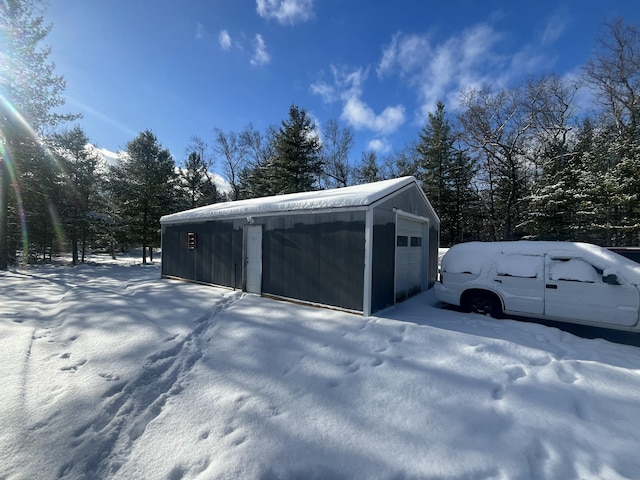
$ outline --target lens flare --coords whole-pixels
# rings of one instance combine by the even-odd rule
[[[29,240],[27,218],[26,212],[20,188],[19,177],[14,159],[14,152],[11,151],[11,145],[8,141],[6,132],[0,126],[0,161],[4,162],[5,168],[3,169],[4,173],[9,176],[10,187],[13,191],[15,196],[16,208],[17,215],[20,223],[22,252],[26,254],[29,250]],[[0,93],[0,109],[4,114],[8,124],[7,127],[21,131],[27,136],[34,140],[43,150],[46,158],[54,163],[58,169],[63,170],[56,158],[42,142],[34,130],[19,111]],[[64,239],[64,234],[55,206],[49,200],[49,212],[56,236],[62,246]],[[1,234],[6,234],[6,232],[1,232]]]

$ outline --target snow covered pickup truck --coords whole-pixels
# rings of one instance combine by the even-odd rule
[[[513,242],[473,242],[454,245],[442,258],[440,280],[435,286],[435,295],[440,301],[462,307],[468,311],[499,317],[508,314],[640,332],[640,265],[606,249],[586,243],[517,241]]]

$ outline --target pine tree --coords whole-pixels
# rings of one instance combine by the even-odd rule
[[[119,164],[110,168],[110,187],[121,219],[120,232],[120,239],[128,245],[142,245],[142,260],[145,265],[148,247],[153,261],[153,246],[159,244],[160,216],[171,213],[176,209],[176,182],[175,165],[170,153],[159,144],[155,135],[147,129],[127,144],[126,154],[120,158]]]
[[[424,190],[436,211],[442,212],[444,206],[447,202],[447,179],[449,175],[453,157],[453,139],[451,133],[451,127],[445,116],[445,107],[443,102],[439,101],[436,107],[436,113],[428,113],[428,122],[419,134],[420,140],[416,148],[419,155],[419,178],[422,182]]]
[[[275,155],[272,162],[267,168],[267,177],[270,183],[269,190],[273,195],[308,191],[318,189],[318,179],[322,171],[322,159],[320,155],[321,145],[314,127],[309,116],[305,110],[292,104],[289,111],[289,118],[283,121],[281,127],[275,135],[274,142]]]
[[[180,176],[181,184],[187,198],[186,203],[186,208],[193,208],[214,203],[219,200],[219,195],[216,186],[205,162],[200,153],[193,151],[189,155],[180,172]]]
[[[446,118],[444,102],[438,101],[436,108],[436,113],[428,113],[428,122],[419,134],[420,140],[416,147],[419,156],[418,165],[418,179],[422,182],[422,187],[441,220],[441,232],[440,237],[442,245],[452,245],[454,235],[453,230],[456,223],[453,210],[454,204],[452,183],[454,172],[454,163],[457,158],[453,147],[454,141],[451,130],[451,126]]]
[[[56,109],[65,103],[62,95],[65,85],[63,78],[54,74],[54,65],[49,62],[50,49],[41,45],[51,27],[44,24],[42,16],[37,15],[33,2],[25,0],[0,0],[0,221],[0,270],[8,267],[9,248],[16,249],[22,237],[23,250],[28,246],[26,224],[18,214],[18,210],[28,211],[33,210],[22,203],[32,198],[39,199],[42,204],[47,203],[41,198],[51,192],[37,185],[23,186],[23,179],[50,169],[41,140],[45,128],[55,126],[74,117],[60,114]],[[53,230],[51,217],[38,210],[39,218],[32,219],[38,224],[43,218],[48,225],[38,225],[40,230]],[[36,189],[29,198],[23,199],[23,194],[32,187]]]
[[[97,186],[99,181],[98,170],[100,158],[83,129],[79,126],[75,126],[72,130],[56,134],[53,138],[55,154],[64,171],[63,188],[59,210],[66,237],[71,241],[72,261],[74,265],[79,261],[84,262],[88,238],[91,230],[94,225],[95,213],[99,209],[98,192]]]
[[[357,184],[362,184],[376,182],[384,179],[379,168],[375,152],[363,152],[361,160],[358,166],[356,167],[354,176]]]

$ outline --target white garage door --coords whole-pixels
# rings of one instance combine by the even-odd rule
[[[423,282],[423,277],[426,273],[424,249],[423,245],[426,245],[426,238],[424,238],[426,231],[426,223],[398,216],[396,227],[396,270],[395,274],[396,284],[396,300],[401,300],[414,293],[421,291]]]

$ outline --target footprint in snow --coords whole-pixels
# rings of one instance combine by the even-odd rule
[[[525,377],[527,374],[523,367],[519,366],[512,366],[514,367],[510,367],[505,370],[508,376],[510,382],[514,382],[519,379]]]
[[[382,365],[383,361],[382,359],[376,357],[372,360],[370,365],[374,367],[378,367],[378,366]]]
[[[103,378],[108,381],[115,381],[119,380],[120,377],[116,374],[106,373],[99,373],[99,376]]]
[[[168,480],[180,480],[185,477],[186,472],[184,468],[180,466],[175,466],[171,471],[168,476]]]
[[[70,366],[60,368],[61,371],[69,372],[73,373],[77,372],[77,370],[85,364],[87,363],[87,360],[82,360],[77,363]]]
[[[538,358],[531,360],[530,365],[531,366],[545,366],[551,363],[551,357],[547,355],[545,355]]]
[[[555,370],[558,377],[563,383],[571,384],[575,383],[579,378],[575,375],[564,366],[560,364],[555,364]]]

